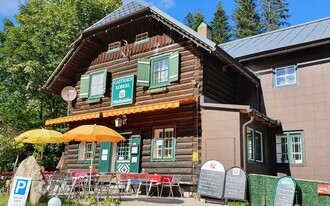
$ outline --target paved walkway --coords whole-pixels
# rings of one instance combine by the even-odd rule
[[[121,202],[120,206],[158,206],[162,205],[183,206],[200,206],[207,205],[212,206],[210,205],[217,206],[221,206],[221,204],[217,203],[216,204],[212,203],[206,203],[204,199],[200,199],[200,200],[194,198],[188,197],[181,198],[177,197],[173,198],[174,197],[148,197],[144,195],[139,195],[138,197],[132,196],[123,196]]]

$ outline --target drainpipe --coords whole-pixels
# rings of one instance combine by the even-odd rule
[[[251,124],[252,122],[253,124],[254,118],[254,112],[251,108],[250,110],[249,108],[248,113],[252,114],[251,115],[250,120],[243,124],[242,128],[243,142],[243,168],[245,172],[247,172],[246,169],[246,161],[247,163],[246,156],[246,129],[247,125]]]

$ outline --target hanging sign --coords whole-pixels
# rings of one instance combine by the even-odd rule
[[[219,162],[215,160],[210,160],[206,162],[205,162],[201,168],[198,184],[197,193],[202,196],[209,197],[217,199],[223,199],[223,193],[225,177],[225,169],[223,165]]]
[[[122,78],[117,78],[113,79],[112,86],[112,95],[111,106],[117,106],[122,105],[133,104],[134,99],[135,83],[135,76],[133,75],[129,75],[131,76],[120,77]]]

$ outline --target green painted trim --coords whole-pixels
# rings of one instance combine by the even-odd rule
[[[201,22],[197,29],[204,28],[204,27],[208,27],[208,26],[205,22]]]
[[[283,132],[283,136],[286,138],[287,142],[287,147],[288,163],[278,163],[276,157],[275,160],[276,164],[283,165],[283,164],[298,165],[305,165],[305,159],[304,138],[303,131],[299,131],[300,130],[296,131],[291,131]],[[291,159],[291,145],[292,147],[291,135],[293,135],[294,134],[299,134],[301,138],[301,144],[302,162],[300,163],[293,163]],[[279,154],[276,149],[276,140],[275,143],[275,155]]]
[[[156,88],[147,90],[146,93],[149,94],[154,94],[163,93],[167,93],[169,91],[167,87],[163,87],[159,88]]]
[[[150,59],[150,87],[149,87],[150,89],[157,88],[167,86],[171,85],[170,84],[169,76],[170,74],[170,54],[172,53],[167,53],[162,55],[161,55],[151,58]],[[168,73],[167,80],[163,82],[158,83],[154,83],[154,68],[153,66],[156,61],[164,60],[167,59],[168,61]]]
[[[106,90],[107,74],[107,69],[103,69],[89,74],[90,76],[89,81],[90,79],[89,85],[89,96],[87,100],[86,99],[86,103],[90,104],[95,103],[99,103],[104,96],[105,90]],[[90,95],[91,93],[91,80],[94,75],[97,75],[102,74],[102,72],[104,76],[103,83],[103,89],[102,94],[92,95]]]
[[[297,65],[288,65],[290,66],[281,67],[273,68],[272,74],[273,84],[273,88],[282,88],[294,86],[298,86],[299,85],[298,72]],[[296,82],[294,83],[282,85],[276,85],[276,72],[277,70],[289,67],[291,66],[294,66],[295,70]]]
[[[252,139],[253,149],[252,147],[253,153],[253,158],[251,159],[248,158],[248,144],[246,144],[246,157],[249,163],[265,164],[264,157],[264,153],[265,155],[264,148],[264,136],[262,132],[258,130],[247,127],[246,129],[246,143],[248,143],[247,141],[248,133],[247,131],[250,130],[253,132]],[[255,137],[255,133],[259,133],[261,138],[261,154],[262,160],[256,160],[256,150]]]
[[[116,48],[109,50],[105,53],[109,54],[114,53],[120,51],[120,49],[119,48]]]
[[[134,46],[140,45],[145,43],[149,42],[150,39],[148,38],[144,39],[143,40],[134,42]]]
[[[154,158],[153,156],[154,152],[154,148],[155,140],[153,137],[151,144],[151,152],[150,161],[153,162],[172,162],[176,161],[176,137],[173,137],[172,142],[173,147],[172,150],[172,158],[165,158],[163,157],[164,155],[164,144],[161,145],[163,146],[162,149],[162,158]],[[163,141],[165,140],[163,139],[162,139]],[[164,129],[165,129],[165,128],[161,128]],[[175,132],[175,127],[174,130]],[[167,128],[169,127],[165,127]]]

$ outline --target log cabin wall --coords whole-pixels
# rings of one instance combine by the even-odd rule
[[[124,76],[137,74],[137,66],[138,58],[148,58],[173,51],[179,51],[180,55],[180,76],[179,81],[173,83],[168,87],[168,92],[151,95],[146,93],[146,88],[140,87],[136,87],[136,98],[135,105],[145,105],[154,103],[185,99],[199,96],[202,88],[197,83],[202,81],[202,66],[201,59],[202,53],[187,39],[170,29],[152,21],[145,20],[140,22],[141,27],[128,26],[115,33],[107,33],[109,36],[107,42],[99,46],[100,50],[96,58],[90,62],[90,66],[80,69],[76,76],[76,89],[79,94],[80,86],[80,76],[84,74],[92,72],[106,68],[108,72],[107,89],[105,96],[100,103],[92,104],[87,104],[85,100],[78,98],[73,104],[72,114],[81,114],[96,111],[100,111],[111,109],[111,85],[112,79]],[[197,181],[197,176],[193,171],[194,162],[192,160],[193,152],[200,151],[199,136],[200,138],[200,112],[197,104],[194,102],[181,106],[176,109],[170,109],[150,112],[131,114],[126,115],[128,124],[120,128],[114,128],[114,121],[115,117],[102,118],[95,120],[89,120],[71,123],[70,128],[85,124],[99,124],[107,126],[114,129],[118,132],[131,132],[134,134],[140,134],[142,138],[141,167],[147,169],[150,173],[173,174],[178,174],[183,175],[183,181]],[[150,157],[152,136],[153,128],[159,126],[174,126],[176,131],[176,160],[173,162],[151,162]],[[66,168],[83,170],[88,169],[89,164],[78,164],[78,143],[67,144],[66,151],[67,156],[66,163]],[[130,62],[122,55],[120,51],[108,54],[107,49],[108,44],[115,41],[122,41],[123,39],[129,43],[120,47],[124,53],[131,56]],[[135,36],[146,31],[149,31],[149,41],[141,45],[134,46]],[[100,144],[97,145],[94,165],[98,164],[100,156]]]
[[[198,106],[196,103],[190,103],[175,109],[163,110],[145,113],[127,114],[128,124],[120,128],[114,128],[114,118],[100,118],[94,123],[107,126],[115,130],[120,133],[130,132],[141,135],[142,139],[141,152],[141,168],[147,169],[149,173],[170,174],[179,174],[183,176],[182,181],[187,181],[189,182],[196,181],[197,175],[193,173],[193,167],[195,163],[192,160],[193,152],[198,152],[200,149],[200,144],[198,144],[200,136],[200,116]],[[175,127],[176,133],[176,150],[175,157],[176,161],[172,162],[151,162],[151,141],[153,137],[152,133],[153,129],[162,126],[171,126]],[[79,143],[69,143],[66,148],[66,168],[77,170],[88,170],[89,164],[77,164],[78,154],[78,147]],[[98,143],[97,145],[94,165],[96,169],[100,158],[100,146]],[[71,124],[72,128],[80,125],[80,123],[76,125]],[[92,123],[87,121],[83,124],[90,124]]]
[[[180,51],[180,76],[179,81],[172,83],[168,88],[169,92],[153,95],[147,94],[146,89],[142,87],[136,87],[136,101],[135,105],[140,105],[153,103],[187,98],[192,97],[196,97],[201,93],[201,89],[194,84],[193,81],[199,82],[202,74],[202,67],[199,55],[200,51],[194,48],[192,44],[188,39],[184,38],[177,33],[170,29],[152,21],[145,20],[140,23],[141,27],[136,27],[128,26],[113,34],[108,32],[109,38],[104,44],[106,46],[99,46],[101,49],[98,55],[91,63],[89,67],[81,69],[76,75],[76,89],[79,94],[80,86],[80,75],[106,68],[108,72],[107,89],[105,96],[100,103],[94,104],[87,104],[85,100],[78,98],[73,104],[72,115],[89,112],[100,111],[106,109],[111,109],[111,83],[112,79],[137,73],[137,64],[138,58],[148,58],[173,51]],[[122,55],[120,51],[108,54],[107,49],[108,43],[122,40],[126,40],[129,44],[121,46],[120,50],[131,56],[130,62]],[[149,33],[149,42],[140,45],[134,46],[135,36],[146,31]]]
[[[258,95],[259,91],[255,84],[248,80],[228,65],[223,64],[217,59],[210,55],[205,55],[206,57],[203,63],[204,67],[203,74],[203,95],[219,103],[226,104],[233,104],[250,105],[254,108],[259,108],[259,104]]]

